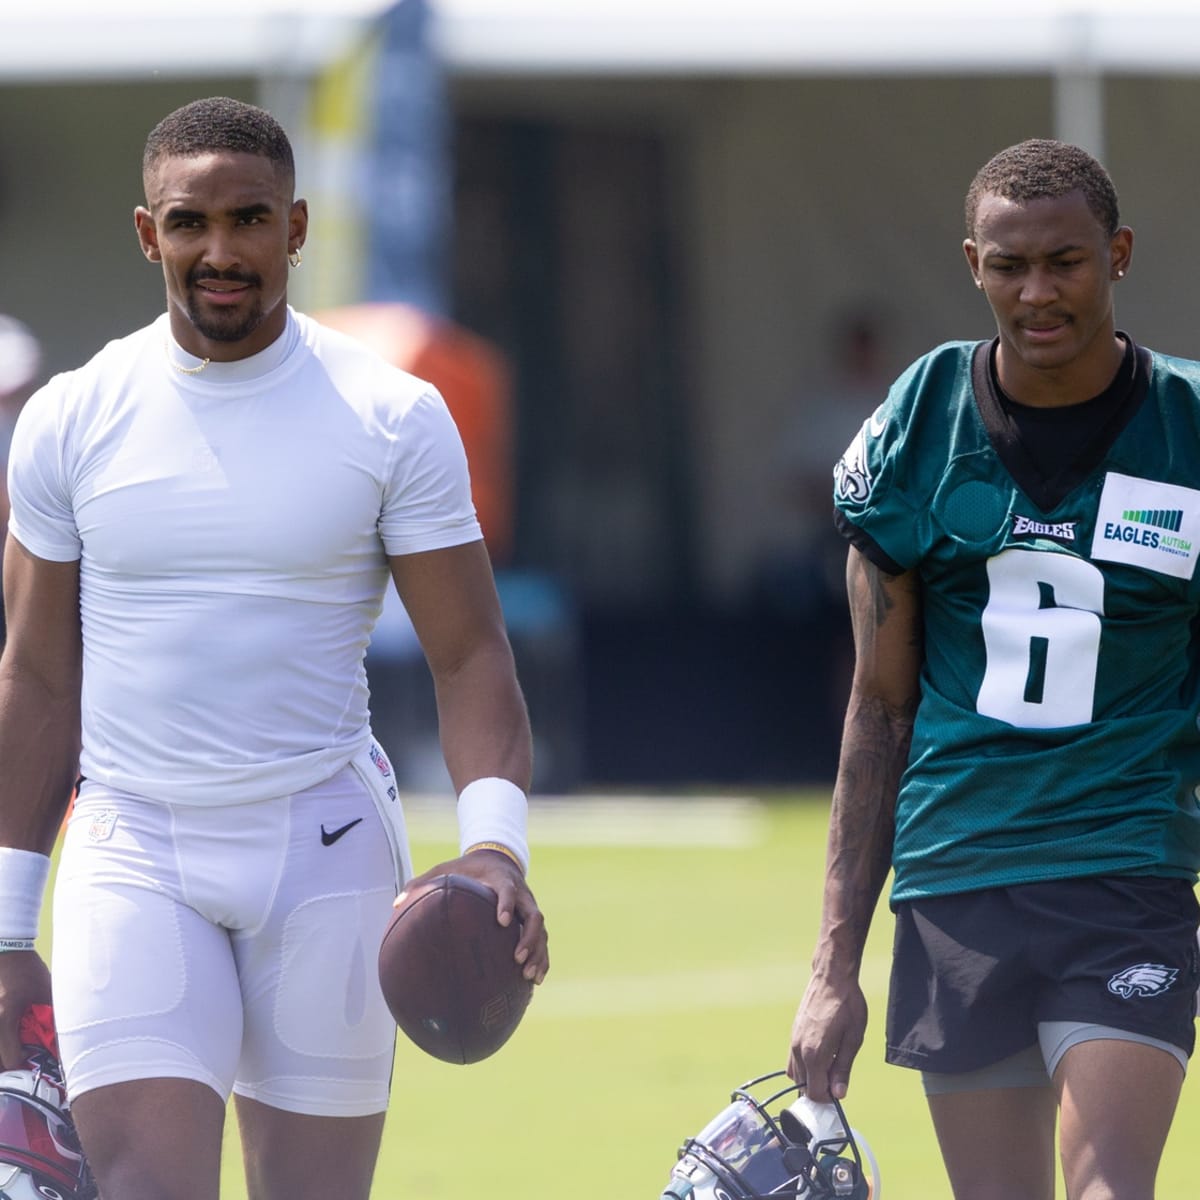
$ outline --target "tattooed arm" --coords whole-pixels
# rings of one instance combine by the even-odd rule
[[[915,573],[887,576],[856,550],[850,549],[846,580],[857,656],[830,816],[822,915],[811,978],[793,1024],[788,1074],[818,1103],[846,1095],[850,1068],[866,1034],[867,1008],[859,982],[859,971],[870,922],[891,865],[896,793],[907,759],[918,698],[922,651],[920,587]]]

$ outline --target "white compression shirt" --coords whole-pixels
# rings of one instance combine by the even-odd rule
[[[170,362],[196,363],[171,340],[167,318],[108,345],[81,369],[56,376],[26,404],[18,422],[9,469],[13,535],[33,555],[53,561],[80,561],[84,667],[81,770],[85,776],[140,795],[191,804],[247,802],[296,792],[334,774],[369,738],[364,653],[390,579],[385,556],[439,549],[480,539],[460,437],[438,392],[346,337],[290,312],[287,331],[259,356],[184,376]]]

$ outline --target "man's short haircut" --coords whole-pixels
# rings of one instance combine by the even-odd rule
[[[282,126],[266,110],[228,97],[212,97],[194,101],[172,112],[156,125],[148,136],[143,157],[143,179],[147,180],[158,163],[167,157],[193,157],[213,152],[231,152],[258,155],[269,159],[293,187],[296,178],[292,147]]]
[[[1047,198],[1056,198],[1078,190],[1083,194],[1089,208],[1110,237],[1121,226],[1117,194],[1110,177],[1104,167],[1091,155],[1077,146],[1051,139],[1029,139],[999,152],[978,171],[967,192],[965,206],[967,236],[973,239],[979,205],[985,194],[993,194],[1018,203]]]

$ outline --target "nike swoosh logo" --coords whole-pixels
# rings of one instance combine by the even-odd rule
[[[322,823],[321,827],[321,841],[324,846],[332,845],[364,819],[360,817],[351,821],[345,825],[332,831],[327,831]]]

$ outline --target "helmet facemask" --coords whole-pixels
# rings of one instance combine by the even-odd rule
[[[769,1090],[784,1078],[783,1071],[755,1078],[733,1092],[730,1104],[680,1149],[678,1162],[660,1200],[879,1200],[881,1193],[877,1168],[872,1157],[869,1171],[864,1165],[858,1136],[849,1126],[839,1102],[818,1106],[801,1095],[795,1085],[785,1084],[759,1100],[754,1089]]]

